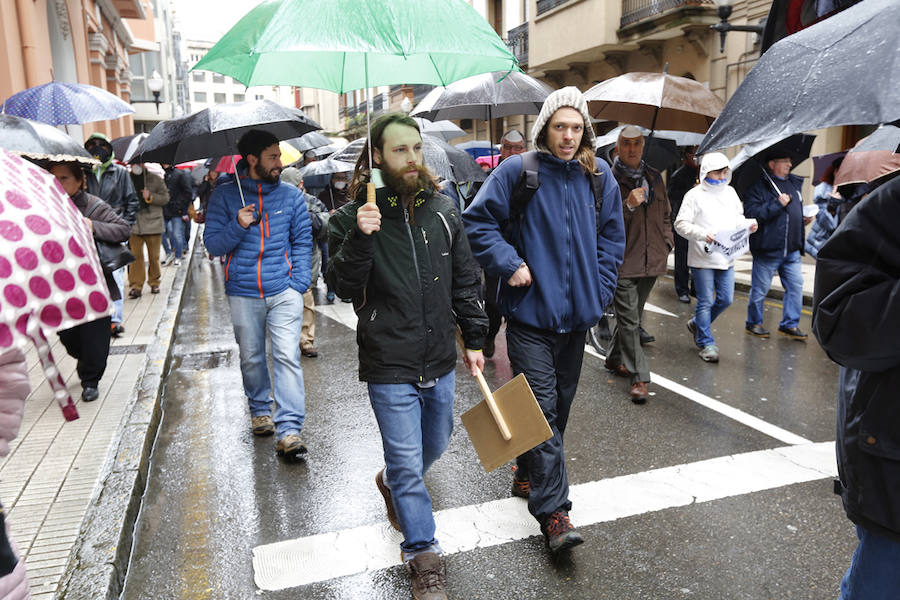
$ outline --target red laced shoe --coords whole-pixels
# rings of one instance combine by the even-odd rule
[[[512,496],[528,499],[530,495],[530,481],[526,479],[525,480],[521,480],[516,477],[516,473],[518,468],[515,464],[512,468],[513,474],[513,479],[511,491]]]
[[[571,524],[567,511],[563,510],[559,510],[550,515],[542,527],[549,548],[554,554],[581,544],[584,540]]]

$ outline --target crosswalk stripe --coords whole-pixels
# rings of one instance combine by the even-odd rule
[[[572,522],[582,527],[657,511],[761,491],[836,476],[836,466],[833,442],[789,446],[716,458],[570,486],[570,497],[573,503]],[[385,522],[258,546],[252,550],[255,583],[262,590],[271,591],[300,586],[344,576],[387,568],[401,563],[399,545],[403,538]],[[438,539],[446,555],[504,544],[539,535],[538,525],[528,512],[526,502],[515,497],[435,512]]]

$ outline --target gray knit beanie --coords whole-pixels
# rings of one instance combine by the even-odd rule
[[[282,170],[281,175],[281,181],[289,184],[296,187],[303,179],[302,175],[299,169],[292,167],[287,167]]]
[[[591,122],[586,101],[581,91],[573,86],[568,86],[551,93],[544,102],[541,110],[533,126],[531,134],[534,149],[541,152],[551,153],[549,148],[538,142],[539,135],[554,113],[562,107],[572,107],[580,112],[584,120],[584,133],[590,148],[594,148],[595,134]]]

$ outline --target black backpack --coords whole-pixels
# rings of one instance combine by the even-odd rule
[[[530,151],[521,154],[522,162],[522,170],[510,196],[509,218],[502,232],[504,239],[516,248],[520,256],[524,257],[524,249],[519,247],[518,235],[524,222],[524,214],[529,203],[540,186],[539,175],[539,159],[537,151]],[[600,214],[603,202],[601,173],[594,172],[588,176],[594,198],[595,210],[595,224],[598,237],[600,232]]]

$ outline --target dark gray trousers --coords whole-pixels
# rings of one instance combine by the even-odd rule
[[[569,490],[563,445],[563,438],[582,367],[586,332],[582,331],[560,334],[531,327],[508,319],[506,331],[508,355],[514,374],[524,373],[554,436],[517,458],[517,478],[530,480],[529,512],[542,524],[555,510],[571,510],[571,502],[568,497]]]

